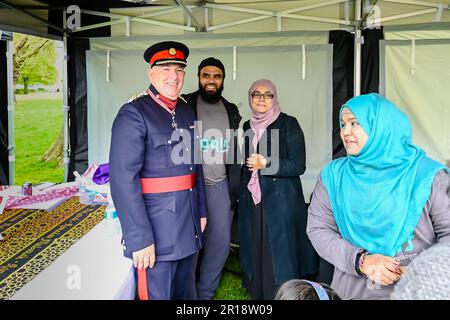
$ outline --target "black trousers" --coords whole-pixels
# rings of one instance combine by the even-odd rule
[[[244,273],[243,278],[243,284],[253,300],[273,300],[276,292],[279,286],[275,283],[271,247],[268,231],[268,228],[262,204],[255,205],[253,203],[252,212],[252,264],[253,278],[251,281]]]

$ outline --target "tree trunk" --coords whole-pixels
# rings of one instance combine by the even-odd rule
[[[28,81],[27,83],[26,79],[24,79],[24,89],[23,94],[27,94],[29,93],[28,88]]]
[[[58,167],[62,167],[63,165],[63,158],[64,148],[63,150],[64,135],[63,128],[57,138],[51,146],[41,158],[41,161],[47,162],[58,161]]]

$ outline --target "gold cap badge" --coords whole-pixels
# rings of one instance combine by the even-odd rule
[[[176,54],[176,49],[172,48],[169,49],[169,54],[173,56],[174,55]]]

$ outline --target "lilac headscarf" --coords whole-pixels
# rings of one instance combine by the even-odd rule
[[[253,83],[248,92],[249,105],[251,110],[250,125],[255,134],[252,143],[255,151],[260,139],[267,127],[277,119],[281,112],[280,106],[279,104],[277,90],[274,84],[270,80],[262,79]],[[264,113],[254,111],[252,104],[252,99],[251,95],[258,87],[266,87],[274,96],[272,100],[272,108]],[[253,201],[255,205],[261,202],[261,192],[258,174],[258,170],[254,170],[252,174],[251,178],[247,186],[252,195]]]

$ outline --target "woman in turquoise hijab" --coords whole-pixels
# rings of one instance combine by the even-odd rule
[[[309,209],[307,233],[320,256],[335,266],[332,285],[340,297],[347,299],[389,299],[393,286],[407,270],[407,265],[423,250],[439,241],[450,242],[450,175],[445,166],[429,158],[422,149],[412,143],[411,127],[407,116],[385,98],[377,94],[367,94],[350,99],[340,110],[341,129],[340,133],[348,156],[333,161],[323,169],[316,186]]]

